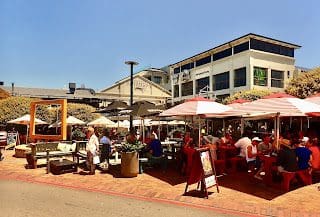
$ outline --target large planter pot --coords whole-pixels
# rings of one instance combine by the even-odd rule
[[[122,153],[121,154],[121,175],[125,177],[135,177],[138,175],[139,171],[139,157],[138,152],[124,152]]]

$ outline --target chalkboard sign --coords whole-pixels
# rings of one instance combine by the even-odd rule
[[[216,186],[217,188],[217,192],[219,193],[218,183],[217,181],[215,168],[214,161],[211,156],[211,150],[208,148],[200,148],[195,150],[193,154],[192,161],[192,165],[191,172],[187,180],[187,184],[185,189],[185,193],[187,192],[188,186],[189,185],[193,184],[198,183],[198,189],[200,184],[201,184],[201,190],[205,192],[206,193],[206,197],[208,198],[208,194],[207,189],[211,187]]]

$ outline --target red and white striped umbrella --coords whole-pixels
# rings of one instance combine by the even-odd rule
[[[231,107],[224,105],[208,99],[201,97],[196,97],[176,106],[173,107],[161,113],[160,116],[193,116],[205,114],[218,114],[226,111],[231,110]]]
[[[260,99],[252,102],[239,105],[237,108],[238,111],[251,113],[258,112],[264,112],[279,113],[281,117],[282,116],[307,116],[310,114],[320,114],[320,105],[297,98],[270,98],[266,99]]]

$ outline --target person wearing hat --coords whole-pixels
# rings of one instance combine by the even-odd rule
[[[93,127],[89,127],[88,130],[89,141],[88,142],[86,147],[87,155],[87,163],[89,171],[89,175],[94,175],[95,173],[96,163],[98,162],[94,162],[94,157],[99,156],[99,141],[96,135],[95,136],[95,131]]]
[[[305,146],[309,139],[308,137],[303,137],[300,142],[297,142],[296,144],[296,148],[295,150],[298,161],[298,166],[300,170],[304,170],[309,168],[311,165],[311,156],[312,152],[307,148]]]
[[[277,156],[277,160],[276,163],[278,171],[279,172],[294,172],[298,170],[298,166],[296,158],[297,158],[294,148],[292,148],[290,140],[286,139],[280,139],[279,142],[279,144],[281,148]]]
[[[245,151],[245,155],[249,170],[247,171],[250,172],[250,168],[254,167],[256,169],[260,168],[260,162],[258,158],[257,160],[258,151],[258,147],[257,149],[258,144],[262,141],[259,137],[255,137],[253,138],[252,138],[251,142],[252,143],[247,146]]]

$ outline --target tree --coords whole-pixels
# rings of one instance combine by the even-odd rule
[[[305,98],[309,96],[320,92],[320,67],[319,67],[305,73],[302,73],[295,78],[291,80],[291,81],[285,91],[287,93],[300,98]]]
[[[73,116],[85,122],[89,122],[99,117],[100,115],[101,114],[95,113],[93,113],[96,109],[90,105],[73,103],[68,103],[67,116]]]
[[[35,99],[24,97],[9,97],[0,101],[0,124],[6,124],[10,120],[17,118],[30,113],[30,103],[33,101],[37,101],[40,99]],[[84,121],[87,122],[91,121],[100,116],[100,114],[93,113],[96,109],[93,107],[85,104],[67,103],[68,112],[67,110],[68,116],[71,115]],[[56,119],[57,113],[56,109],[50,109],[49,105],[39,105],[36,109],[36,117],[48,123],[52,123],[57,121]]]
[[[235,93],[235,94],[228,97],[223,100],[224,105],[225,104],[228,104],[235,100],[242,99],[248,100],[249,101],[253,101],[259,99],[263,97],[271,94],[272,92],[268,90],[261,90],[251,89],[253,90],[249,90]]]

